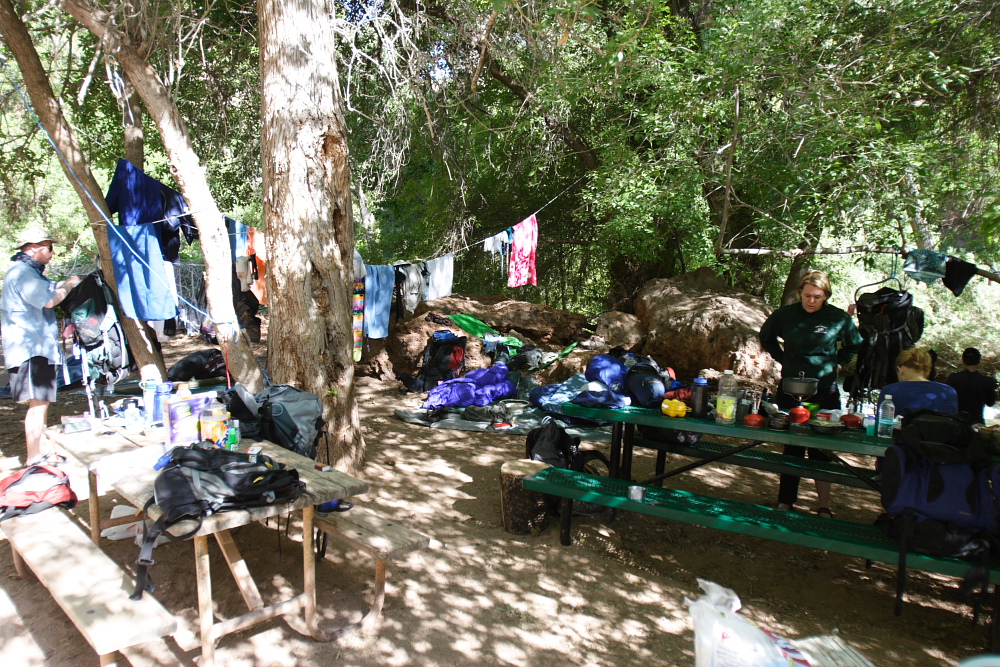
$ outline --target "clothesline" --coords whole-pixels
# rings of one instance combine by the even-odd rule
[[[579,178],[543,205],[537,210],[531,214],[536,216],[545,208],[571,189],[586,177],[585,175]],[[484,238],[477,242],[472,243],[451,252],[456,255],[457,255],[469,249],[480,245],[493,236],[495,236],[495,233]]]
[[[19,84],[11,76],[7,69],[6,59],[0,58],[0,68],[18,93],[22,103],[44,136],[50,144],[66,170],[77,183],[79,191],[83,192],[92,205],[100,214],[106,226],[115,233],[125,246],[129,248],[151,274],[156,275],[153,270],[130,241],[127,235],[122,233],[92,196],[53,139],[44,127]],[[178,295],[172,290],[175,296],[197,312],[208,318],[214,325],[225,324],[238,328],[238,322],[217,322],[212,317]],[[169,288],[164,281],[157,274],[157,278]]]

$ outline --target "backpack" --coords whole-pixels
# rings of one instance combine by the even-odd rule
[[[938,557],[976,559],[979,563],[970,570],[958,591],[963,600],[972,589],[988,582],[989,562],[998,533],[998,502],[994,491],[1000,491],[1000,466],[991,465],[977,436],[967,424],[957,417],[928,410],[919,410],[904,417],[902,429],[895,435],[895,443],[886,450],[881,473],[881,500],[885,513],[875,522],[890,536],[899,541],[900,563],[905,563],[905,552],[912,551]],[[902,587],[905,578],[905,568],[901,565],[899,575]]]
[[[907,414],[902,418],[902,427],[894,435],[894,441],[926,459],[936,463],[967,463],[977,468],[982,468],[990,463],[990,455],[985,442],[966,417],[959,415],[938,412],[928,409],[920,409]]]
[[[581,438],[569,436],[558,422],[550,417],[545,417],[540,427],[533,429],[526,436],[526,459],[543,462],[555,467],[597,475],[603,472],[595,463],[600,461],[604,466],[604,470],[610,471],[610,461],[602,452],[595,450],[583,450],[579,448]],[[587,514],[595,514],[605,511],[603,506],[574,499],[573,504],[574,511]],[[554,509],[551,502],[550,509]]]
[[[71,509],[77,504],[77,497],[71,488],[68,476],[61,469],[46,465],[32,465],[8,476],[0,481],[0,521],[23,515],[36,513],[55,506]]]
[[[845,381],[845,389],[850,390],[850,399],[858,404],[869,401],[871,392],[898,380],[895,367],[895,359],[902,350],[912,347],[920,340],[924,327],[924,314],[921,308],[913,306],[913,297],[909,292],[883,287],[875,292],[862,294],[856,300],[859,332],[862,337],[862,344],[858,354],[855,374]]]
[[[404,383],[408,391],[415,392],[423,392],[432,389],[442,382],[459,377],[464,369],[467,337],[459,337],[449,330],[438,330],[432,334],[422,353],[422,365],[416,378]]]
[[[324,431],[323,404],[317,395],[289,385],[273,385],[254,395],[259,407],[260,425],[259,437],[270,441],[307,458],[316,459],[319,440]]]
[[[111,387],[127,377],[137,368],[128,346],[126,338],[113,306],[115,298],[99,270],[88,275],[70,291],[60,305],[74,325],[74,341],[81,348],[85,367],[84,380],[89,383],[94,381]]]
[[[292,502],[299,498],[304,489],[297,470],[287,468],[266,455],[241,453],[217,448],[207,440],[188,447],[176,447],[171,450],[169,460],[156,477],[154,484],[154,495],[143,508],[146,513],[154,502],[163,512],[155,522],[145,522],[137,570],[137,580],[132,599],[139,599],[145,589],[153,590],[149,580],[148,567],[153,564],[152,553],[158,536],[163,535],[173,542],[190,538],[200,530],[203,518],[219,512],[253,508]],[[184,520],[193,520],[196,525],[189,531],[177,536],[167,533],[168,529]]]

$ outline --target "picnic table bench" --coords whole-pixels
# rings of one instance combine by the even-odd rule
[[[656,476],[664,472],[667,453],[700,459],[726,454],[724,463],[775,473],[792,475],[827,482],[860,488],[875,488],[877,474],[874,470],[854,468],[853,473],[837,462],[803,458],[757,449],[744,449],[703,438],[694,444],[680,444],[663,442],[646,438],[635,438],[634,445],[657,451]]]
[[[376,569],[375,576],[374,599],[369,611],[358,622],[350,624],[332,634],[341,636],[355,630],[369,627],[379,618],[384,603],[387,563],[413,551],[429,546],[430,538],[400,525],[397,521],[387,519],[367,509],[356,507],[345,513],[317,514],[314,518],[314,525],[318,533],[322,533],[322,538],[316,540],[318,557],[323,558],[326,548],[326,537],[331,536],[342,543],[369,554],[375,559]]]
[[[99,656],[101,666],[116,664],[119,651],[135,645],[173,635],[177,628],[176,618],[151,595],[145,595],[139,600],[130,600],[135,585],[134,579],[100,549],[68,512],[57,507],[36,514],[17,517],[0,523],[0,527],[10,543],[16,570],[21,577],[30,579],[32,574],[41,582]]]
[[[629,500],[628,489],[633,485],[630,481],[590,475],[559,468],[548,468],[523,478],[524,489],[561,497],[560,516],[560,540],[565,547],[571,544],[572,501],[576,500],[789,544],[881,562],[897,564],[896,615],[901,614],[907,568],[963,578],[974,564],[966,560],[936,557],[910,552],[901,553],[899,543],[886,535],[876,526],[804,514],[655,486],[644,486],[646,498],[642,501]],[[990,569],[989,580],[994,586],[991,646],[997,646],[998,633],[997,612],[1000,601],[996,585],[1000,580],[1000,566]],[[979,610],[977,605],[975,612],[978,620]]]

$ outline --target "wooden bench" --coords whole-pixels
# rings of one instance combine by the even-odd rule
[[[791,456],[754,448],[737,452],[723,459],[727,463],[782,474],[787,474],[810,479],[861,488],[878,489],[875,470],[854,468],[855,474],[836,461],[824,461]],[[635,438],[634,445],[658,451],[656,474],[663,474],[665,466],[665,453],[669,453],[701,459],[719,455],[729,451],[735,451],[738,447],[724,444],[703,438],[694,444],[688,445],[662,442],[645,438]]]
[[[323,515],[317,513],[314,517],[314,525],[318,532],[333,537],[344,544],[370,554],[376,561],[374,599],[370,609],[361,620],[336,631],[332,636],[341,636],[358,629],[370,627],[380,616],[385,596],[386,564],[408,553],[429,546],[430,538],[402,526],[398,523],[379,516],[369,510],[355,507],[348,511]],[[326,539],[316,539],[317,551],[320,558],[325,554]]]
[[[523,478],[524,489],[563,497],[560,511],[562,545],[571,545],[571,502],[577,500],[687,523],[880,562],[898,564],[896,615],[901,613],[907,567],[923,571],[963,578],[974,564],[967,560],[934,557],[911,552],[901,558],[899,544],[876,526],[810,515],[654,486],[645,486],[645,501],[633,501],[628,498],[629,481],[589,475],[559,468],[549,468]],[[999,599],[994,585],[993,622],[991,645],[997,646],[997,610]],[[990,570],[989,582],[993,584],[1000,582],[1000,566]]]
[[[100,665],[114,665],[121,649],[175,634],[177,627],[176,618],[150,595],[144,595],[141,600],[130,600],[135,580],[94,544],[89,537],[66,511],[59,509],[50,509],[37,514],[14,518],[0,523],[0,527],[11,545],[15,567],[20,576],[30,579],[33,572],[100,657]]]

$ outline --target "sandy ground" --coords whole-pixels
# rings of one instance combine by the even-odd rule
[[[418,407],[420,397],[399,395],[396,385],[361,378],[358,402],[367,444],[368,465],[363,473],[373,490],[353,500],[434,538],[434,545],[390,566],[385,611],[376,630],[320,644],[298,633],[299,621],[275,620],[221,640],[217,654],[220,665],[420,666],[487,665],[541,666],[551,665],[693,665],[693,631],[683,599],[698,596],[697,577],[732,587],[742,597],[746,616],[791,639],[836,631],[880,667],[900,665],[945,666],[982,652],[987,642],[985,625],[972,626],[971,608],[950,602],[955,580],[913,572],[903,617],[893,617],[894,569],[880,564],[866,570],[864,561],[625,513],[606,526],[596,518],[576,518],[574,546],[560,547],[556,523],[536,537],[505,533],[500,512],[499,467],[523,453],[524,437],[430,429],[401,422],[391,415],[394,407]],[[97,664],[97,657],[40,584],[22,581],[14,572],[9,544],[0,544],[0,565],[6,573],[0,591],[0,664],[63,667]],[[135,664],[199,664],[193,554],[190,542],[157,548],[157,597],[181,619],[182,632],[160,644],[144,646],[131,657]],[[255,524],[236,530],[234,537],[267,599],[301,587],[301,535],[293,519],[291,526]],[[317,569],[321,626],[329,631],[360,618],[370,601],[375,566],[369,557],[332,546]],[[776,476],[720,464],[674,478],[676,487],[770,504],[776,495]],[[7,401],[0,402],[0,468],[15,469],[24,459],[23,407]],[[225,619],[246,610],[216,545],[212,545],[216,615]],[[839,518],[873,521],[879,509],[875,493],[842,487],[835,491],[833,509]],[[64,391],[48,422],[86,409],[83,394]],[[139,550],[131,541],[106,542],[101,546],[124,567],[130,568]],[[192,339],[175,339],[165,346],[169,363],[203,346]],[[85,470],[69,463],[77,494],[86,499]],[[653,474],[653,454],[638,453],[635,475]],[[803,484],[803,507],[815,506],[812,484]],[[88,505],[83,499],[74,511],[85,523]],[[102,507],[111,508],[116,496],[102,498]]]

